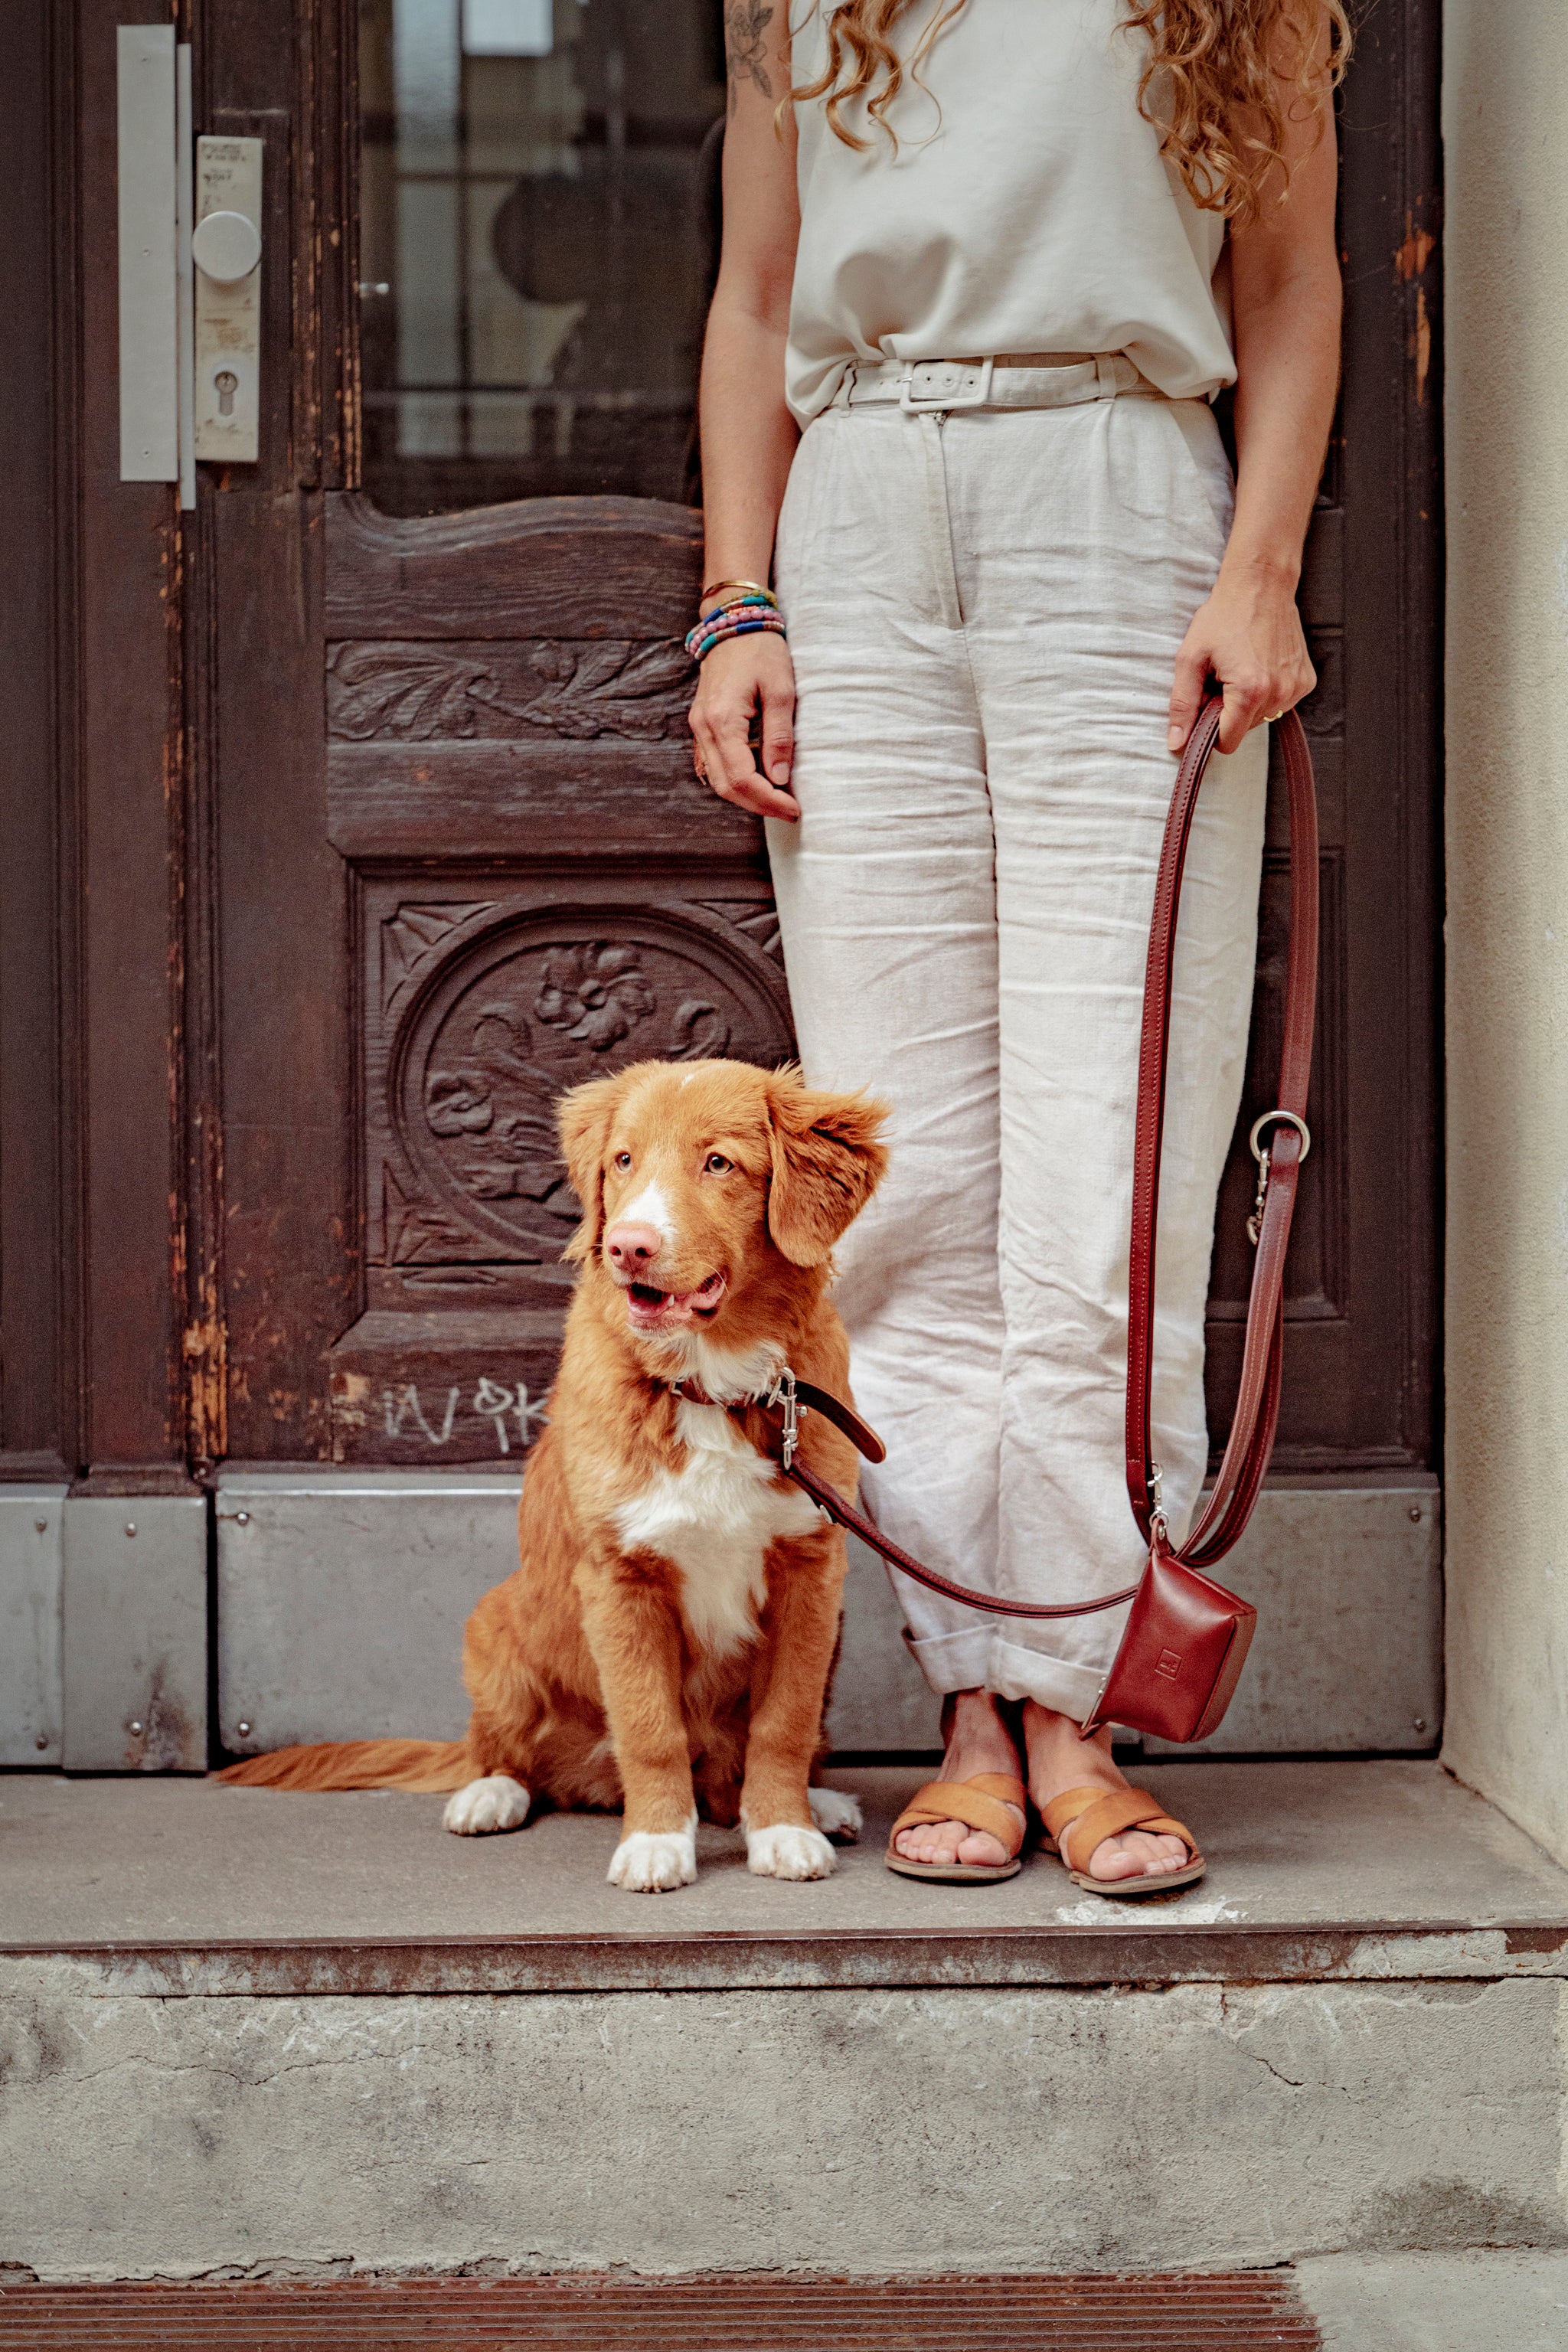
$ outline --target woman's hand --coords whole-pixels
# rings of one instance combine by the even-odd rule
[[[1170,709],[1169,749],[1178,753],[1187,740],[1211,676],[1224,690],[1218,749],[1232,753],[1251,728],[1295,706],[1317,683],[1294,598],[1336,395],[1342,296],[1335,230],[1337,169],[1326,20],[1321,27],[1321,110],[1292,103],[1286,110],[1284,153],[1289,167],[1289,195],[1271,183],[1255,219],[1232,223],[1229,235],[1237,376],[1235,424],[1237,461],[1237,499],[1226,552],[1211,595],[1194,618],[1178,656]]]
[[[731,638],[716,646],[703,663],[690,715],[696,772],[719,797],[764,816],[797,822],[801,811],[788,789],[793,761],[795,687],[793,666],[784,635],[771,630]],[[754,715],[761,709],[761,759],[750,741]]]
[[[1311,691],[1317,682],[1295,601],[1293,581],[1287,573],[1258,567],[1222,567],[1211,595],[1194,616],[1177,657],[1169,718],[1168,749],[1178,753],[1186,744],[1211,677],[1224,691],[1217,749],[1234,752],[1250,729],[1288,710]]]

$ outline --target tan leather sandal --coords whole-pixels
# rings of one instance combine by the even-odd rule
[[[1074,1885],[1106,1897],[1140,1897],[1190,1885],[1203,1876],[1206,1866],[1191,1832],[1182,1823],[1163,1812],[1151,1792],[1131,1787],[1109,1791],[1102,1787],[1084,1786],[1063,1792],[1042,1809],[1047,1847],[1058,1853]],[[1133,1829],[1181,1837],[1188,1851],[1189,1862],[1172,1871],[1110,1881],[1089,1876],[1087,1865],[1101,1841]]]
[[[978,1774],[963,1782],[932,1781],[921,1787],[893,1825],[885,1858],[889,1869],[911,1877],[952,1882],[996,1883],[1018,1874],[1026,1822],[1014,1818],[1009,1806],[1026,1815],[1026,1792],[1022,1780],[1009,1775]],[[949,1820],[959,1820],[973,1830],[994,1835],[1010,1857],[1000,1864],[915,1862],[896,1852],[896,1840],[902,1832],[914,1826],[935,1825]]]

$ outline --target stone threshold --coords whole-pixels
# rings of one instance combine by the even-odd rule
[[[963,1929],[917,1937],[878,1929],[762,1937],[733,1934],[604,1937],[541,1935],[491,1939],[360,1939],[69,1946],[0,1944],[0,1990],[16,1990],[33,1964],[47,1963],[55,1989],[109,1996],[276,1997],[410,1994],[433,1995],[812,1989],[1163,1986],[1189,1981],[1305,1983],[1430,1978],[1455,1980],[1568,1976],[1568,1925],[1383,1922],[1329,1931],[1311,1926],[1010,1929],[989,1935]]]
[[[1132,1903],[1081,1894],[1046,1853],[995,1888],[947,1887],[900,1879],[881,1866],[889,1823],[921,1774],[883,1767],[829,1774],[862,1800],[867,1827],[830,1881],[795,1886],[751,1877],[737,1834],[704,1829],[698,1885],[668,1896],[630,1896],[604,1883],[617,1829],[613,1817],[547,1815],[520,1832],[483,1841],[452,1839],[439,1828],[440,1801],[389,1792],[310,1797],[174,1780],[0,1778],[0,1987],[148,1997],[532,1994],[905,1988],[959,1989],[1568,1977],[1568,1875],[1500,1814],[1431,1762],[1151,1765],[1140,1774],[1203,1839],[1211,1869],[1199,1886]]]

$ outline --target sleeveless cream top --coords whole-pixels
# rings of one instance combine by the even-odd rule
[[[844,120],[870,142],[862,152],[850,149],[829,129],[822,100],[796,103],[800,226],[785,370],[789,404],[803,425],[830,403],[850,362],[958,358],[1037,352],[1124,352],[1170,397],[1208,397],[1236,378],[1229,331],[1224,219],[1194,205],[1136,103],[1146,37],[1123,30],[1123,0],[965,0],[920,68],[924,89],[908,81],[887,118],[899,137],[897,152],[856,102]],[[814,80],[826,62],[824,0],[792,0],[794,81]],[[907,60],[946,0],[917,0],[894,36]]]

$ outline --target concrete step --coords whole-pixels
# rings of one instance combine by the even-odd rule
[[[1568,2252],[1494,2252],[1330,2257],[1302,2263],[1293,2273],[1301,2299],[1321,2330],[1324,2352],[1490,2352],[1495,2346],[1514,2352],[1562,2352],[1568,2344]]]
[[[1202,1885],[1133,1906],[1080,1894],[1043,1853],[1000,1887],[945,1888],[896,1878],[880,1866],[888,1824],[918,1775],[884,1769],[829,1776],[866,1804],[866,1837],[829,1882],[795,1885],[750,1878],[738,1836],[705,1830],[699,1884],[670,1897],[629,1896],[605,1885],[615,1821],[551,1815],[511,1837],[459,1842],[439,1829],[440,1801],[390,1794],[306,1798],[192,1782],[13,1777],[0,1783],[0,2258],[51,2280],[359,2271],[944,2273],[1264,2269],[1316,2254],[1568,2245],[1562,2178],[1568,1876],[1491,1809],[1430,1763],[1208,1763],[1152,1766],[1142,1777],[1200,1834],[1212,1865]]]

